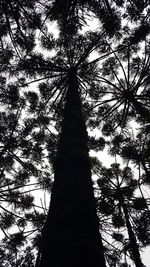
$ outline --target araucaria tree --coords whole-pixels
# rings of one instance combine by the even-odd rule
[[[38,256],[36,266],[63,266],[105,266],[104,253],[101,237],[99,230],[99,223],[96,211],[96,204],[93,191],[91,175],[91,168],[87,145],[88,141],[88,136],[84,117],[82,113],[81,93],[84,85],[86,90],[86,80],[87,74],[94,78],[96,74],[96,68],[95,61],[89,63],[87,59],[94,47],[96,47],[101,39],[101,45],[104,45],[103,32],[96,35],[91,33],[87,35],[89,38],[79,35],[72,40],[58,41],[58,45],[61,46],[62,53],[58,52],[59,54],[54,57],[50,66],[55,66],[55,70],[52,69],[49,75],[55,76],[54,73],[57,72],[58,79],[55,77],[53,90],[58,94],[54,101],[57,105],[57,99],[59,95],[59,103],[65,107],[62,116],[62,122],[57,151],[54,161],[54,181],[52,190],[50,207],[45,225],[42,234],[42,238]],[[43,82],[40,87],[43,95]],[[49,101],[49,95],[47,95],[47,101]],[[43,62],[43,67],[47,63]],[[59,61],[59,67],[57,64]],[[42,64],[40,67],[42,69]]]
[[[66,104],[65,102],[64,114],[61,133],[56,156],[54,163],[54,182],[52,191],[50,208],[48,214],[46,223],[43,230],[43,234],[37,266],[71,266],[105,266],[101,237],[99,231],[99,224],[96,212],[96,205],[92,186],[90,161],[88,153],[87,141],[88,137],[84,120],[82,113],[82,109],[80,95],[80,88],[76,68],[71,68],[68,72],[67,83]]]
[[[149,1],[101,0],[72,0],[68,1],[54,0],[36,0],[32,1],[24,0],[0,0],[0,7],[0,179],[0,229],[3,236],[0,245],[0,265],[10,267],[49,267],[128,267],[131,261],[136,267],[143,267],[142,249],[150,245],[150,214],[149,207],[150,199],[145,193],[150,183],[150,137],[149,133],[150,125],[150,50]],[[37,197],[33,190],[40,190],[50,192],[50,207],[46,207],[46,197],[44,196],[44,205],[40,206],[36,201]],[[106,163],[96,153],[105,148],[111,157]],[[89,22],[92,17],[96,23],[96,28],[89,27]]]

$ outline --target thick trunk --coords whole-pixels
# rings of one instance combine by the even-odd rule
[[[78,82],[75,71],[72,71],[68,76],[68,89],[66,99],[66,103],[64,111],[64,117],[60,139],[58,146],[58,150],[55,162],[54,169],[55,176],[48,216],[43,233],[43,243],[40,263],[39,267],[105,267],[101,237],[99,233],[99,227],[94,196],[92,187],[91,172],[90,164],[87,146],[87,134],[85,124],[82,117],[81,102],[78,89]]]
[[[133,259],[136,267],[142,267],[144,266],[141,260],[141,259],[138,246],[136,238],[134,232],[133,232],[131,224],[129,219],[128,210],[125,204],[122,205],[123,208],[126,224],[127,229],[130,243],[130,247]]]

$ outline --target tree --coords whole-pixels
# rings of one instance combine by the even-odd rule
[[[138,170],[139,174],[139,184],[149,184],[150,175],[149,172],[149,126],[148,124],[144,125],[141,124],[141,126],[137,134],[126,133],[126,136],[125,136],[118,134],[114,135],[111,141],[110,150],[111,155],[120,155],[123,159],[125,161],[129,163],[130,162],[136,166]]]
[[[137,186],[137,181],[132,178],[132,173],[130,167],[125,167],[122,171],[119,167],[119,164],[112,164],[110,169],[102,167],[100,171],[100,177],[97,182],[101,191],[100,195],[99,204],[100,213],[105,213],[112,216],[112,222],[115,228],[118,228],[126,226],[129,239],[129,251],[134,262],[136,267],[142,267],[143,265],[141,260],[139,248],[135,232],[131,223],[131,219],[132,217],[131,212],[132,208],[136,208],[138,205],[136,207],[136,197],[134,200],[134,192]],[[143,201],[143,208],[146,208],[146,205]],[[112,235],[117,238],[116,234]],[[123,241],[122,237],[119,241]],[[137,224],[138,226],[138,219]],[[140,204],[140,198],[139,201]]]
[[[49,64],[50,68],[49,78],[54,77],[54,81],[51,85],[52,91],[48,90],[48,95],[45,95],[46,90],[42,92],[43,82],[40,86],[42,94],[46,100],[46,105],[52,98],[53,105],[58,103],[57,97],[62,105],[64,94],[66,95],[66,101],[64,113],[64,119],[62,125],[62,131],[54,164],[54,183],[52,192],[50,209],[44,231],[37,265],[42,266],[51,264],[55,266],[62,264],[62,266],[69,266],[72,258],[73,260],[72,264],[76,265],[83,264],[96,266],[100,263],[105,266],[101,240],[99,232],[98,221],[96,214],[96,207],[94,201],[94,196],[92,190],[92,185],[90,169],[90,165],[87,148],[87,136],[85,124],[82,118],[81,103],[78,91],[82,89],[82,81],[86,75],[87,70],[90,70],[92,64],[85,61],[91,51],[102,36],[101,33],[93,42],[91,33],[91,39],[86,41],[85,37],[77,36],[76,39],[81,40],[81,44],[72,39],[69,44],[70,50],[68,54],[68,43],[65,42],[64,48],[61,46],[62,53],[60,53],[51,62],[41,59],[38,69],[35,67],[36,61],[32,60],[33,64],[32,70],[43,75],[43,71]],[[19,67],[26,71],[28,76],[29,70],[24,68],[27,61],[19,62]],[[53,101],[52,97],[57,92],[57,96]],[[78,50],[82,43],[82,51]],[[96,71],[90,74],[94,77]],[[78,54],[75,53],[75,48],[78,52]],[[87,258],[87,253],[88,251],[89,257]],[[45,83],[43,88],[46,89]],[[58,74],[54,75],[56,71]],[[50,250],[52,253],[50,256]]]
[[[24,261],[16,248],[24,247],[26,237],[35,231],[40,229],[46,216],[37,212],[33,198],[26,194],[26,186],[30,186],[29,180],[37,176],[39,187],[51,189],[51,177],[52,169],[49,163],[54,163],[55,179],[52,194],[51,204],[40,248],[38,261],[41,265],[45,261],[49,262],[48,245],[50,244],[53,254],[54,267],[56,264],[56,254],[62,254],[63,260],[67,262],[67,250],[77,262],[82,251],[81,259],[84,263],[84,255],[89,251],[89,262],[85,265],[96,265],[96,261],[102,261],[104,266],[103,250],[100,236],[98,230],[98,223],[94,198],[92,190],[91,171],[87,146],[87,134],[84,119],[88,127],[101,127],[100,123],[103,119],[102,134],[106,136],[97,140],[89,138],[89,146],[97,150],[109,144],[108,138],[114,137],[110,142],[114,150],[118,149],[118,153],[128,160],[130,159],[144,169],[146,177],[142,174],[140,179],[139,186],[142,195],[142,187],[148,177],[149,144],[147,131],[149,120],[149,46],[148,37],[149,31],[147,2],[131,1],[131,9],[127,1],[114,1],[113,5],[109,0],[100,1],[64,1],[41,1],[10,1],[2,0],[0,4],[2,23],[0,35],[1,39],[0,55],[1,59],[1,104],[6,110],[1,113],[1,150],[2,168],[1,199],[14,205],[16,211],[24,215],[17,222],[19,231],[12,235],[8,235],[6,229],[14,224],[16,212],[11,215],[8,211],[1,215],[1,221],[4,226],[5,237],[3,241],[2,253],[7,260],[0,262],[6,266],[6,261],[15,265],[33,265],[33,254],[30,249],[25,250],[26,260]],[[122,206],[131,244],[129,249],[129,242],[124,243],[124,251],[128,251],[138,265],[135,258],[139,258],[137,240],[140,240],[141,244],[149,244],[148,230],[149,226],[148,220],[142,223],[143,216],[148,217],[148,205],[142,210],[140,217],[132,215],[137,223],[134,229],[129,216],[132,206],[128,206],[129,200],[128,196]],[[122,149],[120,143],[115,147],[114,143],[118,135],[118,126],[122,126],[122,133],[125,134],[127,122],[135,117],[145,132],[144,138],[137,136],[140,141],[136,146],[131,143],[131,138],[123,139],[124,148]],[[100,31],[86,33],[84,37],[80,32],[89,14],[99,19],[100,25]],[[110,266],[119,265],[119,256],[121,252],[105,246],[105,254]],[[121,28],[121,17],[136,21],[138,27],[130,31],[128,27]],[[51,20],[57,20],[59,31],[59,38],[54,38],[49,29]],[[66,251],[59,249],[57,245],[46,241],[47,235],[52,237],[55,243],[63,240]],[[25,230],[26,222],[23,217],[36,227],[29,232]],[[138,55],[143,40],[146,40],[144,57]],[[61,132],[57,152],[56,145],[58,139],[51,126],[55,127],[55,132]],[[94,51],[100,55],[94,60],[89,60],[89,56]],[[64,212],[70,214],[68,220],[61,215],[64,206]],[[69,235],[68,228],[75,230],[74,224],[78,231]],[[39,242],[39,236],[34,238],[33,244],[37,246]],[[135,199],[134,206],[140,203],[144,200]],[[145,142],[142,153],[140,149],[140,143]],[[119,74],[120,69],[124,76],[122,80]],[[9,74],[8,80],[4,78],[5,74]],[[79,182],[81,175],[86,178]],[[103,218],[103,212],[99,208],[99,212]],[[101,231],[105,228],[101,226],[104,220],[100,224]],[[103,72],[100,64],[100,60],[102,60]],[[57,232],[55,237],[52,228]],[[125,194],[130,196],[130,190]],[[61,228],[59,223],[58,216],[61,221]],[[70,200],[69,204],[64,195]],[[63,239],[63,232],[67,234]],[[116,240],[121,238],[115,235]],[[112,39],[113,45],[109,46]],[[122,44],[118,46],[118,40]],[[74,169],[78,166],[78,172]],[[146,235],[142,229],[146,229]],[[108,218],[106,213],[104,219]],[[75,252],[78,257],[73,256]],[[73,214],[72,206],[75,210]],[[111,226],[110,231],[114,231]],[[11,255],[11,251],[16,254]],[[72,248],[70,243],[74,244]]]
[[[91,12],[98,18],[102,25],[104,30],[109,34],[112,35],[120,29],[120,20],[119,13],[115,6],[112,7],[108,0],[104,0],[100,2],[96,0],[92,1],[92,2],[88,0],[79,0],[75,1],[73,0],[68,2],[66,1],[64,2],[59,0],[55,0],[52,4],[48,3],[45,6],[45,13],[46,19],[55,20],[58,22],[59,27],[60,31],[62,34],[62,36],[68,35],[69,34],[71,36],[75,35],[78,31],[80,29],[86,24],[86,16],[90,15],[89,14],[89,10]]]
[[[137,119],[137,121],[142,121],[149,124],[150,117],[150,113],[149,106],[150,108],[149,87],[149,70],[150,66],[149,57],[149,41],[145,41],[144,52],[141,48],[138,53],[137,46],[128,44],[128,42],[124,44],[124,40],[121,46],[119,45],[118,49],[103,62],[102,67],[99,71],[99,75],[97,79],[99,80],[99,85],[96,89],[97,93],[90,92],[90,95],[95,97],[96,104],[92,106],[95,108],[96,112],[95,116],[96,118],[95,122],[97,126],[102,121],[104,121],[104,126],[102,130],[104,132],[106,127],[112,128],[117,128],[118,126],[125,127],[127,123],[133,119]],[[112,52],[115,50],[111,47]]]
[[[46,223],[44,230],[39,262],[36,266],[47,266],[50,264],[53,266],[100,266],[98,265],[105,266],[102,244],[99,232],[98,219],[96,213],[96,208],[92,186],[90,166],[87,145],[87,134],[85,124],[82,116],[81,105],[81,101],[79,95],[79,86],[76,71],[75,69],[71,69],[68,74],[68,85],[66,98],[66,102],[64,110],[64,116],[57,154],[54,164],[54,173],[55,173],[53,189],[52,190],[51,203]]]
[[[39,8],[37,8],[38,2],[39,1],[32,1],[32,3],[25,0],[26,1],[21,1],[17,0],[13,1],[1,0],[0,5],[1,22],[0,37],[1,41],[1,45],[5,46],[5,42],[8,43],[8,40],[11,44],[11,47],[16,55],[16,56],[21,57],[23,52],[27,51],[25,52],[27,53],[31,51],[34,47],[35,45],[35,31],[36,29],[41,27],[41,13],[39,12]],[[4,53],[5,53],[5,49],[3,48]]]

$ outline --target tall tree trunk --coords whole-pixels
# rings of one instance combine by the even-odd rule
[[[124,213],[126,224],[127,229],[130,243],[130,247],[133,259],[136,267],[144,267],[143,263],[142,263],[140,255],[138,246],[136,238],[134,232],[133,232],[131,224],[129,218],[128,210],[125,204],[123,203],[122,205]]]
[[[58,150],[54,166],[54,172],[55,174],[50,207],[47,219],[43,233],[43,244],[39,267],[105,267],[102,242],[99,232],[99,226],[95,202],[92,185],[91,174],[91,170],[88,152],[87,143],[88,138],[85,123],[82,116],[81,103],[78,82],[76,73],[73,69],[68,76],[68,89],[66,97],[66,102],[64,110],[64,118],[59,142],[58,146]]]

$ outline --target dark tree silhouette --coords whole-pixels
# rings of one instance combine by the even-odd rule
[[[113,1],[107,0],[99,1],[79,0],[65,1],[57,0],[53,1],[37,0],[32,1],[22,0],[0,0],[0,103],[1,107],[0,114],[0,207],[2,211],[0,215],[1,230],[4,237],[0,246],[1,257],[0,262],[1,266],[34,266],[34,249],[39,246],[39,234],[47,213],[47,208],[37,206],[31,193],[38,189],[47,189],[51,193],[51,184],[54,175],[54,182],[51,198],[51,204],[43,231],[37,264],[44,267],[50,264],[54,266],[105,266],[104,253],[108,266],[128,266],[128,262],[120,263],[120,255],[124,254],[131,257],[136,266],[142,266],[140,255],[140,249],[150,244],[149,230],[150,226],[149,217],[149,200],[145,198],[143,190],[149,182],[149,109],[150,105],[149,90],[149,68],[150,64],[149,51],[149,11],[148,1],[129,1],[117,0]],[[121,184],[112,185],[114,166],[109,169],[100,168],[100,172],[89,158],[87,143],[90,149],[98,151],[108,147],[112,155],[118,154],[124,161],[131,162],[138,168],[138,180],[136,186],[132,177],[125,178],[122,173],[126,170],[120,170],[119,174],[122,180],[126,180],[127,184],[124,188]],[[91,175],[91,168],[97,175],[108,176],[99,180],[99,187],[96,192],[101,192],[99,199],[95,204]],[[82,34],[83,27],[92,16],[99,20],[99,30]],[[134,139],[128,133],[127,128],[131,119],[136,121],[141,128]],[[88,137],[86,129],[99,129],[102,125],[100,138]],[[59,38],[54,38],[50,28],[54,20],[57,24],[59,32]],[[112,238],[122,246],[117,249],[105,236],[107,230]],[[94,51],[97,55],[96,59],[90,61],[89,57]],[[121,233],[121,226],[128,234],[127,240]],[[137,187],[140,193],[140,197],[135,194]],[[121,125],[122,136],[117,131]],[[98,211],[99,223],[96,212],[96,206]],[[28,239],[30,247],[26,247]],[[30,183],[33,178],[38,180]],[[11,232],[14,226],[16,230]],[[52,168],[54,163],[54,174]],[[104,250],[102,245],[104,239]],[[113,229],[117,228],[118,232]]]
[[[61,32],[63,36],[70,34],[69,35],[71,36],[77,33],[78,30],[82,28],[82,26],[86,24],[86,18],[89,14],[89,11],[93,13],[93,15],[97,17],[105,30],[106,30],[109,35],[112,35],[119,31],[119,30],[121,26],[119,13],[115,6],[112,7],[108,0],[103,0],[100,2],[96,0],[92,1],[86,0],[80,0],[65,1],[57,0],[50,4],[49,6],[49,2],[45,7],[45,13],[46,19],[55,20],[57,21]]]
[[[121,156],[125,161],[129,162],[129,161],[137,167],[139,171],[139,179],[140,183],[145,184],[149,184],[150,180],[150,175],[149,156],[150,158],[149,151],[149,144],[150,140],[149,131],[149,126],[148,124],[146,125],[141,125],[140,129],[136,135],[130,134],[128,134],[125,136],[119,134],[115,135],[111,141],[110,153],[113,155],[117,154]]]
[[[144,56],[137,55],[137,46],[123,45],[123,49],[119,49],[112,55],[108,59],[104,60],[103,64],[98,76],[99,84],[96,88],[95,94],[90,90],[90,95],[94,97],[96,102],[95,107],[93,104],[93,108],[96,108],[97,115],[95,123],[97,127],[100,122],[104,121],[104,127],[102,130],[104,133],[106,128],[117,128],[118,126],[125,127],[126,123],[133,118],[137,119],[138,121],[141,120],[146,123],[149,123],[150,119],[150,108],[149,85],[149,71],[150,67],[149,48],[149,42],[145,40]]]
[[[79,85],[75,68],[71,69],[68,74],[68,85],[66,98],[66,102],[64,110],[64,116],[56,158],[54,164],[54,174],[55,174],[50,207],[46,223],[44,229],[39,261],[37,266],[59,266],[105,266],[102,243],[100,237],[98,219],[96,213],[96,208],[92,186],[90,163],[87,146],[87,134],[85,125],[82,114],[81,106],[81,102],[79,94]]]
[[[126,11],[125,16],[135,22],[138,22],[137,26],[135,28],[131,37],[131,41],[134,43],[138,43],[143,40],[145,40],[145,38],[150,32],[150,28],[149,24],[150,20],[149,11],[149,2],[144,0],[140,1],[130,1],[130,5],[128,1],[126,1]]]
[[[77,43],[72,39],[69,44],[71,49],[72,41],[75,49],[75,45],[77,45],[76,49],[82,45],[82,49],[78,55],[70,50],[68,56],[68,44],[65,45],[64,51],[53,59],[50,63],[41,59],[37,70],[35,61],[28,59],[33,65],[32,69],[33,73],[29,72],[29,70],[24,68],[28,60],[19,63],[19,67],[31,76],[35,73],[40,73],[42,76],[49,64],[50,71],[49,78],[54,77],[54,83],[52,83],[52,92],[48,91],[49,95],[46,96],[43,91],[43,83],[40,87],[42,93],[46,100],[46,106],[56,92],[58,94],[53,101],[53,105],[58,103],[57,99],[63,101],[62,97],[66,93],[66,101],[63,118],[62,131],[54,164],[54,183],[52,192],[50,209],[44,230],[37,265],[43,266],[49,264],[66,266],[73,265],[78,265],[96,266],[101,263],[105,267],[102,244],[99,232],[98,221],[96,214],[96,209],[92,187],[90,164],[87,145],[87,136],[85,124],[82,116],[80,94],[82,87],[82,82],[86,76],[86,72],[91,69],[91,64],[85,61],[94,46],[96,46],[102,35],[101,34],[93,40],[85,43],[85,38],[78,36],[76,38],[81,40],[81,44]],[[90,72],[94,78],[95,73]],[[35,59],[40,59],[37,55]],[[44,83],[45,90],[47,88]],[[89,257],[86,256],[88,252]],[[55,74],[56,70],[58,74]],[[50,256],[50,250],[52,253]],[[60,97],[60,92],[62,96]]]
[[[129,250],[131,257],[134,262],[136,267],[142,267],[143,265],[140,255],[138,243],[136,238],[136,234],[131,223],[131,212],[132,208],[136,207],[136,198],[134,201],[134,192],[137,186],[137,182],[133,177],[130,167],[125,167],[122,171],[119,167],[119,164],[112,164],[110,169],[102,167],[100,171],[100,177],[97,181],[101,191],[99,204],[100,212],[108,214],[112,216],[112,220],[114,227],[118,228],[122,227],[126,225],[128,235],[129,239]],[[143,205],[143,208],[146,208],[146,201]],[[133,202],[135,204],[132,204],[132,200]],[[140,198],[139,201],[140,204]]]
[[[21,57],[22,52],[26,52],[27,53],[31,51],[34,47],[35,45],[34,39],[35,41],[35,31],[37,28],[41,28],[41,13],[39,8],[38,7],[39,4],[38,1],[34,1],[30,2],[25,0],[25,1],[16,0],[14,1],[1,0],[0,5],[1,27],[0,34],[1,44],[5,45],[5,40],[8,44],[8,39],[11,43],[12,49],[13,49],[16,55],[17,56]]]

